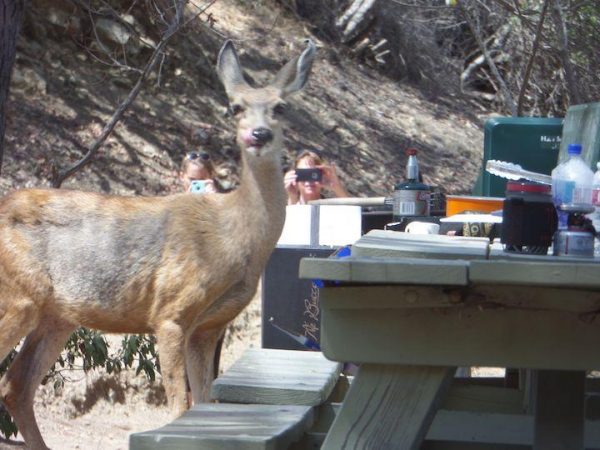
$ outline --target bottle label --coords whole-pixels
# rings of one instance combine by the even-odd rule
[[[561,204],[568,204],[575,203],[574,201],[575,181],[565,180],[558,179],[560,180],[554,180],[553,185],[553,195],[554,203],[558,205]]]
[[[590,204],[591,194],[592,190],[589,188],[582,188],[578,187],[580,188],[575,188],[573,192],[573,203],[580,204]]]
[[[592,203],[592,191],[590,188],[586,187],[577,186],[575,181],[567,180],[559,180],[554,180],[553,187],[553,198],[555,204],[588,204]]]
[[[417,190],[403,189],[394,191],[394,201],[393,212],[394,216],[428,216],[429,214],[430,192],[425,190]]]
[[[600,207],[600,188],[594,188],[592,191],[592,204],[597,207]]]

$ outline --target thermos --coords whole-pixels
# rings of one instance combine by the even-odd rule
[[[419,181],[419,170],[417,158],[416,159],[417,150],[410,147],[407,151],[408,159],[406,169],[406,181],[395,185],[393,197],[394,201],[393,206],[393,216],[394,220],[399,220],[403,217],[410,216],[429,216],[430,212],[430,187],[424,184]]]
[[[552,199],[550,186],[529,181],[509,181],[506,188],[506,195],[503,205],[503,219],[501,237],[501,241],[504,245],[505,251],[514,252],[546,255],[553,240],[553,236],[557,228],[557,214]]]

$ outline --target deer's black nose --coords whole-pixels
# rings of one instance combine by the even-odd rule
[[[253,129],[252,136],[257,144],[260,145],[264,145],[271,141],[273,138],[273,134],[271,130],[267,128],[258,128],[254,130]]]

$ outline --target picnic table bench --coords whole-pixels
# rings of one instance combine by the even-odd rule
[[[158,429],[132,434],[130,438],[130,450],[168,449],[233,449],[237,450],[288,449],[303,439],[306,433],[314,427],[319,431],[319,416],[327,415],[331,408],[320,408],[328,399],[334,390],[341,371],[341,364],[327,360],[320,352],[265,349],[249,349],[221,376],[213,382],[211,396],[220,403],[198,404],[174,421]],[[325,438],[323,433],[307,438],[313,441]]]

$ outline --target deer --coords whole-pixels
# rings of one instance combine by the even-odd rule
[[[287,196],[283,184],[281,110],[287,98],[304,87],[309,77],[316,50],[314,43],[307,39],[305,49],[281,68],[269,85],[254,88],[246,81],[233,43],[228,39],[218,54],[217,72],[226,92],[237,127],[236,140],[241,152],[241,175],[239,185],[233,192],[206,194],[183,193],[159,197],[129,197],[60,189],[30,189],[13,191],[0,200],[0,362],[25,337],[15,358],[0,381],[0,400],[11,415],[30,449],[47,449],[36,421],[33,408],[35,391],[74,329],[83,326],[111,333],[153,333],[157,339],[163,384],[171,417],[178,417],[189,408],[186,379],[189,384],[192,404],[209,401],[215,347],[226,326],[253,298],[262,272],[283,228]]]

